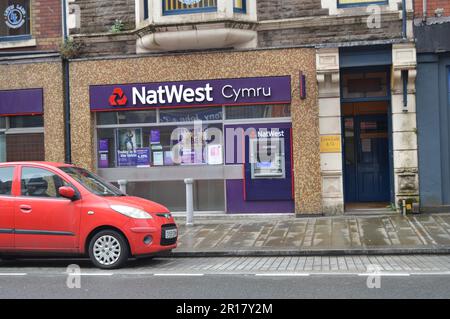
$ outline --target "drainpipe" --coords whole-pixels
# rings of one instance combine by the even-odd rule
[[[423,0],[423,15],[422,20],[425,24],[427,20],[427,13],[428,15],[427,6],[427,0]]]
[[[402,0],[402,35],[403,39],[406,39],[407,37],[407,19],[406,0]]]
[[[70,115],[70,88],[69,63],[68,59],[63,57],[62,61],[63,67],[63,81],[64,103],[64,117],[65,121],[64,125],[65,133],[65,163],[71,163],[71,138]],[[67,0],[62,0],[62,22],[63,40],[65,43],[68,39],[67,20]]]

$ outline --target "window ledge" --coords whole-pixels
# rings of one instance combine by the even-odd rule
[[[0,41],[0,49],[20,48],[25,47],[29,47],[36,46],[37,44],[36,39],[32,38],[30,39],[15,40],[7,41],[9,40],[4,41]]]

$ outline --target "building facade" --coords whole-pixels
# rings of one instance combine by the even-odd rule
[[[422,207],[423,211],[448,211],[450,204],[450,151],[449,146],[450,130],[449,125],[450,115],[449,111],[450,103],[450,7],[449,1],[415,1],[415,13],[414,28],[417,44],[418,75],[417,80],[417,104],[418,126],[420,181],[420,190]]]
[[[25,0],[16,1],[1,1],[0,6],[1,17],[0,22],[0,161],[43,160],[64,161],[64,119],[63,96],[63,80],[62,67],[59,48],[62,38],[62,9],[60,1],[52,0],[37,1]]]
[[[69,151],[73,163],[95,170],[110,182],[126,182],[127,192],[161,202],[174,211],[185,210],[184,178],[194,178],[195,211],[222,213],[257,213],[336,214],[363,209],[410,208],[419,201],[419,175],[415,87],[416,59],[413,31],[413,0],[368,1],[364,0],[193,0],[135,0],[105,1],[69,0],[67,17],[72,53],[67,74],[70,87],[67,96],[71,113],[64,116],[62,101],[55,125],[63,132],[70,117],[70,145],[67,133],[58,136],[62,152]],[[45,124],[45,141],[56,137]],[[2,89],[13,85],[5,80]],[[65,86],[51,83],[52,88]],[[51,81],[56,77],[43,75]],[[52,158],[48,149],[46,159]]]

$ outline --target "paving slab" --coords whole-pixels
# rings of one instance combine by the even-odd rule
[[[177,217],[177,223],[179,227],[179,247],[171,252],[172,256],[184,257],[257,256],[306,256],[386,254],[450,254],[450,213],[444,214],[403,215],[393,214],[367,216],[339,216],[298,218],[294,216],[280,218],[276,216],[251,216],[247,218],[222,218],[206,217],[196,218],[193,226],[186,226],[183,218]],[[290,259],[282,259],[284,268],[290,263]],[[278,260],[273,266],[279,267]],[[340,266],[331,264],[330,268]]]

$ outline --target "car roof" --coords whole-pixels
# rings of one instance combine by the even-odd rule
[[[36,165],[44,167],[72,167],[75,165],[57,162],[34,161],[22,161],[20,162],[8,162],[0,163],[0,168],[1,166],[18,165],[28,165],[33,164],[31,165]]]

